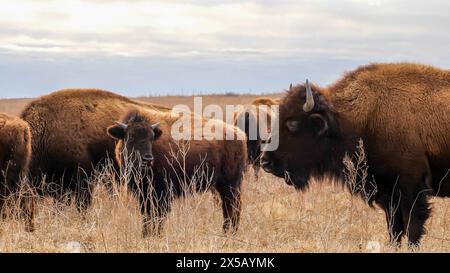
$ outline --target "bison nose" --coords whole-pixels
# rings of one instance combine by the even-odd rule
[[[265,152],[261,158],[261,163],[260,161],[261,166],[266,172],[271,173],[273,170],[274,165],[273,162],[270,157],[269,157],[267,152]]]
[[[152,164],[153,164],[154,159],[153,155],[149,154],[145,154],[147,155],[142,156],[142,160],[145,162]]]

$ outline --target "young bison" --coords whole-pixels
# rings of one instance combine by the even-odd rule
[[[395,242],[400,242],[402,236],[407,234],[410,244],[418,244],[424,232],[424,225],[430,214],[428,199],[429,195],[450,196],[450,179],[448,172],[450,165],[450,71],[429,66],[407,63],[375,64],[364,66],[346,74],[343,78],[325,89],[308,85],[297,85],[289,91],[280,104],[279,122],[280,126],[279,134],[280,145],[276,151],[263,153],[261,164],[264,170],[280,177],[299,188],[305,188],[311,176],[323,176],[327,174],[344,179],[344,168],[343,157],[354,154],[360,138],[366,149],[369,181],[357,181],[356,188],[361,189],[361,195],[370,196],[369,202],[378,204],[385,212],[391,239]]]
[[[28,169],[31,153],[31,136],[29,127],[27,123],[19,118],[13,117],[0,113],[0,214],[4,215],[5,205],[6,198],[12,194],[16,194],[20,190],[22,182],[26,176]],[[33,222],[29,221],[26,226],[27,231],[31,231],[34,229]]]
[[[171,135],[171,128],[177,120],[181,121],[179,117],[162,112],[138,109],[134,109],[125,114],[121,121],[108,128],[108,134],[118,140],[116,148],[116,159],[120,165],[123,174],[131,166],[134,170],[138,170],[128,184],[131,190],[138,196],[143,216],[144,226],[143,233],[145,237],[150,233],[160,233],[163,219],[170,210],[172,200],[192,191],[204,191],[210,189],[216,191],[221,196],[224,221],[222,230],[235,232],[238,228],[241,207],[240,194],[241,183],[246,165],[246,151],[245,140],[221,140],[209,139],[207,133],[203,132],[203,140],[182,140],[176,141]],[[227,132],[235,135],[240,134],[239,139],[245,139],[243,133],[237,128],[217,120],[200,120],[201,124],[213,122],[216,126],[224,128]],[[202,118],[192,115],[187,118],[193,120]]]

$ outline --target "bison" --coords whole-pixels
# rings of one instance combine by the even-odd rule
[[[305,189],[311,177],[321,177],[328,174],[343,180],[345,171],[343,159],[347,155],[354,154],[358,143],[362,140],[366,152],[368,178],[371,182],[357,181],[360,193],[366,195],[371,192],[369,203],[378,205],[385,211],[391,240],[395,244],[400,243],[403,235],[407,235],[410,245],[418,245],[424,232],[424,225],[430,214],[428,198],[431,195],[446,197],[450,196],[450,179],[447,175],[450,165],[450,71],[424,65],[409,63],[395,63],[391,64],[372,64],[360,67],[353,71],[346,73],[344,77],[327,87],[323,88],[308,83],[295,86],[285,95],[280,104],[279,119],[280,131],[271,133],[279,136],[280,144],[277,150],[264,152],[260,161],[264,170],[277,176],[285,178],[286,182],[300,189]]]
[[[206,120],[192,113],[180,118],[177,115],[139,108],[131,109],[115,124],[108,127],[108,134],[113,138],[118,140],[116,148],[116,160],[121,165],[122,176],[128,168],[136,171],[128,183],[131,191],[138,195],[144,226],[142,235],[157,234],[161,231],[163,220],[170,209],[172,200],[194,191],[212,190],[221,197],[224,221],[222,230],[236,232],[238,228],[241,208],[240,191],[243,173],[246,168],[246,149],[244,133],[237,128],[218,120]],[[215,139],[197,127],[192,130],[193,134],[200,132],[204,137],[200,140],[176,139],[171,133],[171,128],[183,119],[189,119],[193,122],[198,121],[203,124],[214,124],[215,128],[224,128],[224,132],[238,137],[234,140],[225,140]]]
[[[31,155],[31,136],[30,129],[27,123],[19,118],[0,113],[0,214],[4,215],[6,198],[13,194],[17,194],[22,188],[22,182],[26,181],[27,174]],[[32,221],[27,222],[26,229],[31,232],[34,228],[34,225]],[[23,205],[27,203],[21,202],[22,207],[24,208]],[[33,217],[26,217],[31,220]],[[24,211],[29,213],[31,211]]]
[[[83,211],[91,204],[91,191],[92,183],[87,183],[94,169],[105,162],[110,155],[113,160],[115,148],[115,141],[106,134],[106,129],[111,123],[120,118],[124,110],[132,106],[169,111],[167,107],[135,101],[107,91],[92,89],[68,89],[55,92],[37,99],[28,104],[21,114],[22,118],[30,124],[32,137],[31,143],[33,151],[30,164],[30,173],[33,178],[34,186],[40,195],[44,194],[58,197],[63,193],[70,192],[70,196],[74,197],[78,208]]]
[[[252,101],[251,105],[268,105],[266,106],[278,105],[280,103],[280,99],[274,99],[267,97],[261,97]]]
[[[261,144],[266,140],[261,135],[260,129],[264,130],[265,129],[270,132],[271,120],[273,114],[270,107],[274,105],[278,105],[279,101],[270,98],[262,97],[254,100],[251,104],[244,107],[237,112],[234,118],[234,125],[237,126],[244,131],[247,137],[247,142],[248,162],[252,164],[256,180],[258,176],[260,168]],[[261,128],[260,120],[261,114],[266,119],[267,128]],[[251,131],[255,127],[255,135],[253,136]],[[268,107],[258,107],[262,105]]]

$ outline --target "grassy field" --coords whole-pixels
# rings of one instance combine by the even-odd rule
[[[405,246],[394,248],[389,245],[384,214],[380,209],[371,209],[359,197],[353,197],[339,183],[330,181],[313,181],[311,187],[305,192],[296,192],[293,188],[286,185],[283,180],[262,172],[257,181],[250,169],[246,174],[242,191],[243,197],[242,217],[239,232],[234,236],[226,236],[221,233],[222,219],[221,209],[210,193],[198,194],[176,201],[165,225],[165,229],[159,237],[141,238],[141,220],[136,201],[125,187],[115,187],[113,196],[102,186],[97,187],[94,193],[94,203],[85,216],[79,214],[74,205],[55,205],[51,199],[45,198],[39,201],[36,222],[37,230],[33,233],[25,233],[22,221],[9,218],[0,221],[0,252],[402,252],[411,251]],[[420,252],[448,252],[450,248],[450,199],[432,199],[433,215],[427,223],[428,234],[424,237]],[[206,96],[203,103],[238,104],[250,102],[254,97],[249,96]],[[0,101],[0,110],[16,116],[29,100],[25,99]],[[142,100],[171,105],[182,103],[192,105],[192,97],[155,97]]]

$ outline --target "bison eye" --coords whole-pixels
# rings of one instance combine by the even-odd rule
[[[294,132],[298,131],[299,127],[299,122],[296,120],[288,120],[286,123],[286,125],[289,131]]]

